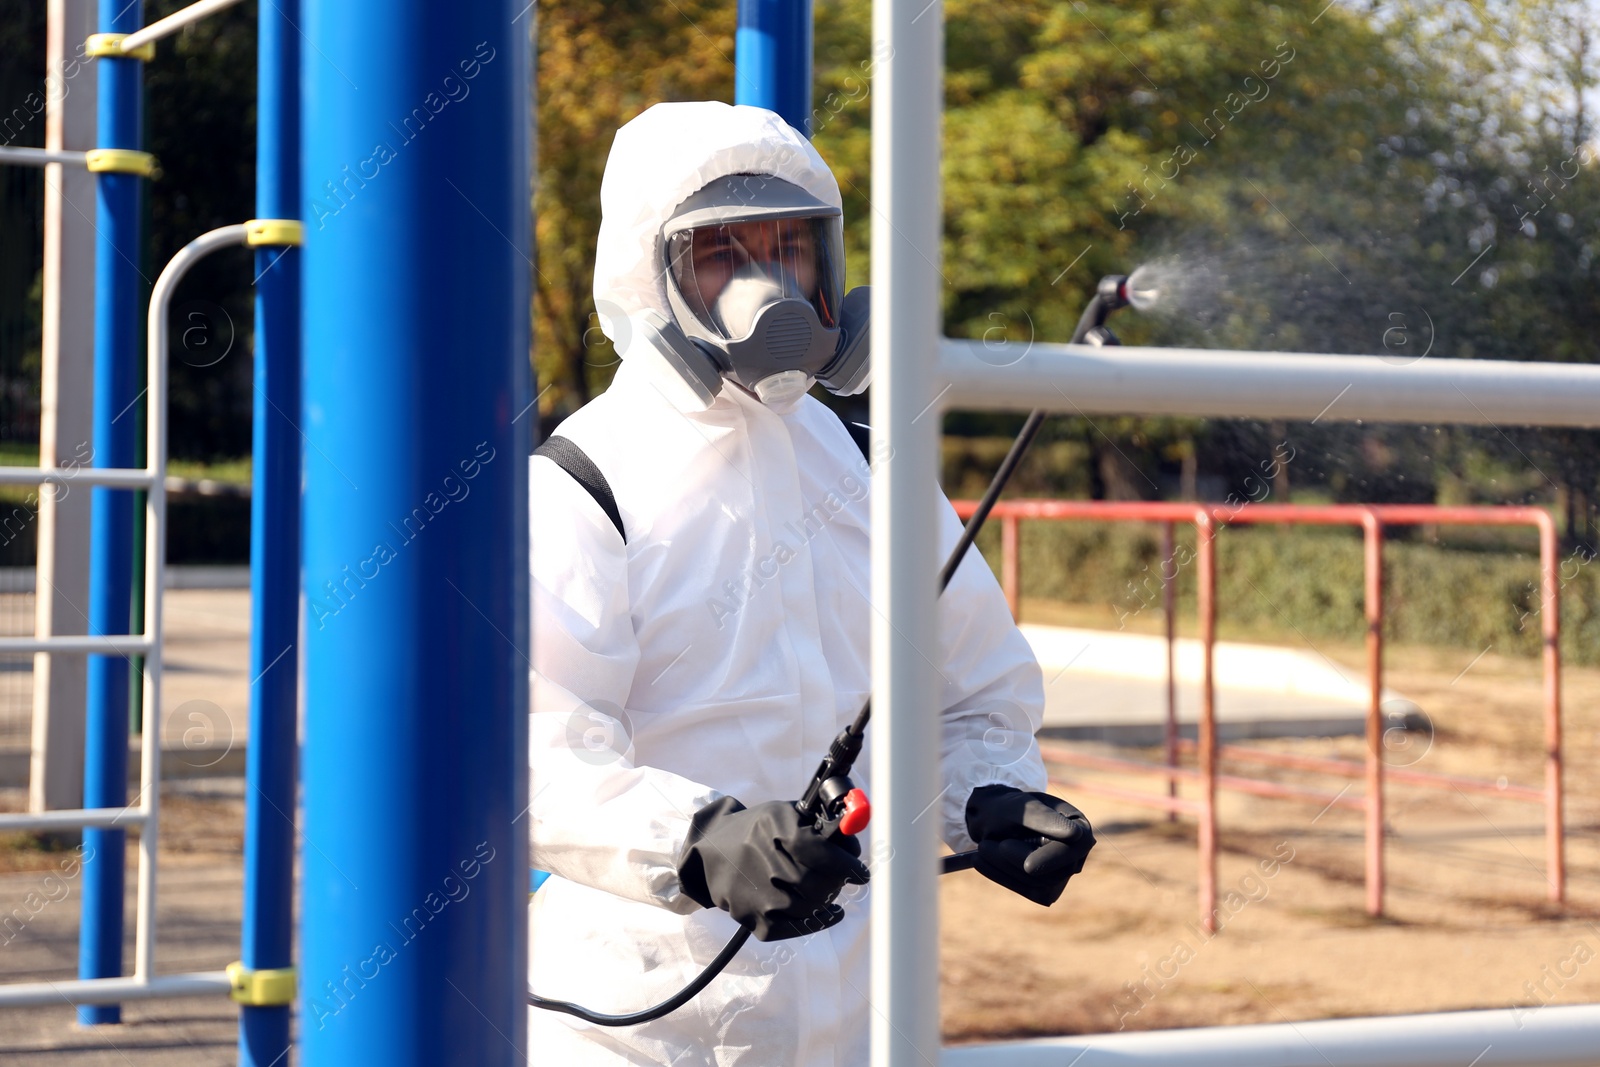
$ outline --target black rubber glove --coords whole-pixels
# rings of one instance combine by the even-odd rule
[[[977,870],[989,879],[1041,905],[1050,906],[1061,896],[1071,876],[1079,873],[1096,840],[1088,819],[1070,803],[1045,793],[1025,792],[1003,784],[976,788],[966,804],[965,819],[969,833],[978,846]]]
[[[866,885],[870,872],[860,861],[861,845],[854,836],[823,837],[808,823],[803,823],[794,803],[775,801],[748,808],[729,796],[705,806],[692,817],[691,828],[678,861],[678,874],[685,894],[703,906],[725,909],[735,920],[753,925],[755,938],[764,942],[793,938],[833,926],[843,918],[844,910],[832,902],[846,884]]]

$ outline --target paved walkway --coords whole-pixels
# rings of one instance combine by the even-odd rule
[[[1163,741],[1167,699],[1166,642],[1161,636],[1026,624],[1021,627],[1041,665],[1046,685],[1045,733],[1056,738],[1099,741],[1123,745],[1155,745]],[[1368,694],[1366,674],[1335,662],[1309,649],[1218,641],[1213,654],[1218,732],[1223,740],[1267,737],[1352,735],[1364,733]],[[1181,638],[1176,641],[1177,719],[1185,736],[1193,737],[1200,710],[1203,648],[1198,639]],[[1415,724],[1424,714],[1414,702],[1387,688],[1383,694],[1383,710],[1394,725]]]
[[[164,777],[181,778],[210,770],[240,773],[248,720],[249,680],[249,595],[246,589],[179,589],[168,589],[165,602],[167,643],[161,705],[164,749],[173,753],[165,760]],[[33,700],[31,656],[0,657],[0,672],[0,786],[25,786]],[[32,632],[32,593],[0,593],[0,627],[9,632]]]

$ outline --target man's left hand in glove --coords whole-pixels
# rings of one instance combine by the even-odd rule
[[[1079,873],[1096,840],[1088,819],[1070,803],[1045,793],[1024,791],[1005,785],[987,785],[974,790],[966,805],[965,818],[969,833],[978,846],[977,870],[988,878],[1041,905],[1052,905],[1062,894],[1071,876]]]

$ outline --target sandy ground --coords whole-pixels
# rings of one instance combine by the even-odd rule
[[[1198,927],[1197,852],[1193,822],[1168,823],[1162,813],[1094,797],[1070,783],[1098,781],[1144,791],[1162,788],[1156,778],[1062,773],[1054,791],[1078,801],[1101,830],[1101,844],[1055,908],[1043,910],[971,874],[951,876],[942,885],[943,1029],[949,1041],[1478,1008],[1537,1007],[1600,1000],[1600,792],[1595,781],[1600,671],[1574,669],[1565,678],[1568,906],[1547,904],[1543,815],[1540,805],[1405,786],[1390,786],[1387,911],[1380,920],[1364,914],[1362,812],[1222,793],[1219,810],[1222,931],[1210,938]],[[1415,698],[1433,719],[1434,731],[1393,738],[1388,762],[1436,772],[1536,785],[1542,781],[1541,691],[1537,663],[1424,648],[1391,650],[1390,683]],[[1279,779],[1358,797],[1361,782],[1226,763],[1225,773]],[[1359,738],[1255,742],[1255,747],[1360,758]],[[1360,648],[1319,642],[1319,652],[1353,666],[1363,662]]]
[[[163,789],[162,838],[157,926],[157,973],[219,970],[239,957],[243,809],[241,779],[171,783]],[[71,1064],[75,1067],[220,1067],[237,1063],[237,1007],[222,996],[125,1004],[122,1025],[79,1028],[73,1007],[0,1009],[0,1063],[13,1067]],[[14,920],[0,932],[0,982],[51,980],[76,977],[79,888],[71,875],[70,852],[39,850],[19,835],[0,835],[0,915]],[[126,901],[125,965],[133,960],[133,912],[136,863],[131,846]],[[0,810],[19,810],[27,804],[24,790],[0,790]]]
[[[1158,788],[1155,779],[1063,774],[1058,791],[1078,801],[1098,826],[1102,842],[1057,907],[1041,909],[968,872],[943,880],[943,1031],[952,1043],[1023,1036],[1454,1009],[1600,1001],[1600,787],[1595,784],[1600,671],[1574,669],[1566,677],[1569,906],[1547,905],[1542,809],[1537,805],[1402,786],[1391,787],[1388,915],[1376,921],[1363,914],[1361,812],[1222,793],[1220,878],[1225,927],[1213,938],[1197,930],[1195,828],[1144,809],[1095,797],[1070,782],[1100,781],[1145,790]],[[1396,737],[1389,760],[1421,769],[1537,785],[1542,775],[1538,665],[1469,652],[1392,649],[1390,683],[1416,699],[1435,723],[1431,733]],[[159,966],[164,971],[216,969],[237,957],[241,805],[237,780],[173,783],[165,790]],[[193,999],[128,1006],[123,1027],[79,1029],[69,1008],[0,1013],[0,1063],[11,1064],[229,1064],[235,1062],[235,1012],[226,1000]],[[70,977],[76,969],[76,890],[0,947],[0,981]],[[9,840],[0,844],[0,912],[16,906],[63,857]],[[1359,756],[1359,738],[1257,742],[1258,746],[1325,755]],[[1270,772],[1285,781],[1358,796],[1362,784],[1296,772]],[[1318,642],[1318,653],[1359,666],[1361,649]],[[0,790],[0,808],[18,809],[24,796]],[[1266,769],[1237,763],[1228,773],[1262,776]]]

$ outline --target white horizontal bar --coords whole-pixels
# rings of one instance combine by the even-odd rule
[[[226,995],[232,988],[225,971],[165,975],[143,980],[125,977],[0,985],[0,1008],[37,1007],[98,1004],[115,1004],[127,1001],[197,996]]]
[[[939,1067],[1199,1067],[1478,1067],[1600,1067],[1600,1005],[1568,1006],[1343,1019],[1294,1023],[1124,1033],[963,1047],[943,1051]]]
[[[71,468],[17,467],[0,467],[0,485],[76,484],[120,488],[148,488],[157,480],[151,471],[143,469],[98,468],[83,467]]]
[[[122,43],[122,51],[128,52],[176,33],[183,28],[208,16],[237,4],[241,0],[201,0],[129,35]]]
[[[4,146],[0,148],[0,163],[41,167],[53,163],[67,164],[81,166],[86,165],[86,152],[82,151],[39,149],[41,148]]]
[[[1014,342],[1002,345],[946,338],[941,345],[941,368],[948,390],[937,399],[946,408],[1030,410],[1039,407],[1064,413],[1162,415],[1237,418],[1590,427],[1600,427],[1600,365],[1426,358],[1403,364],[1388,357],[1221,350],[1072,345]]]
[[[154,641],[147,636],[127,635],[57,635],[48,637],[0,637],[0,654],[63,653],[79,653],[126,656],[149,654],[154,647]]]
[[[145,823],[145,816],[137,806],[122,809],[112,808],[88,809],[63,809],[40,812],[0,814],[0,833],[63,830],[88,827],[118,829],[138,829]]]

